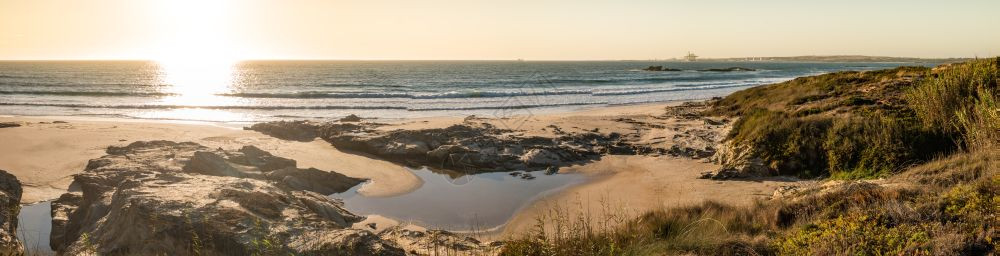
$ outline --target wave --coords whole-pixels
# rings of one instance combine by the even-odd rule
[[[36,78],[38,77],[28,76],[24,76],[10,75],[6,75],[0,74],[0,78]]]
[[[456,99],[537,96],[580,95],[605,96],[627,95],[677,91],[703,90],[736,87],[749,86],[786,80],[782,78],[776,79],[690,83],[678,84],[668,87],[631,89],[626,87],[614,90],[603,90],[599,88],[589,89],[560,89],[555,87],[529,88],[524,88],[505,91],[452,91],[436,93],[404,92],[317,92],[267,93],[261,92],[225,93],[215,94],[216,96],[246,98],[310,99],[387,99],[391,98],[408,99]],[[118,96],[155,97],[177,96],[182,94],[159,92],[133,92],[111,91],[34,91],[9,90],[0,91],[0,95],[9,94],[75,96],[113,97]]]
[[[61,82],[29,82],[20,81],[16,82],[0,82],[0,86],[21,87],[68,87],[72,88],[89,87],[131,87],[152,88],[169,87],[172,85],[166,84],[134,83],[83,83]]]
[[[733,84],[731,85],[708,86],[702,87],[671,88],[651,89],[633,90],[619,91],[597,92],[592,95],[597,96],[611,96],[634,95],[656,93],[666,92],[681,91],[709,90],[715,89],[719,89],[741,87],[752,86],[755,84]]]
[[[179,95],[172,93],[150,92],[130,92],[108,91],[0,91],[0,94],[5,95],[47,95],[70,96],[93,96],[98,97],[105,96],[103,97],[124,96],[147,96],[145,97],[154,96],[174,96]]]
[[[596,105],[607,104],[607,102],[578,102],[574,103],[534,104],[482,106],[444,107],[429,107],[425,108],[417,107],[385,106],[357,106],[335,105],[297,106],[213,106],[207,105],[203,106],[191,105],[106,105],[80,104],[40,103],[0,103],[0,106],[21,106],[44,107],[85,108],[131,109],[203,109],[226,110],[395,110],[418,111],[445,111],[468,110],[507,109],[520,109],[546,107],[573,106],[586,105]]]
[[[321,98],[407,98],[411,95],[407,93],[347,93],[325,92],[300,92],[298,93],[231,93],[215,94],[219,96],[237,97],[246,98],[298,98],[304,99]]]
[[[479,106],[457,107],[413,108],[408,108],[409,111],[444,111],[467,110],[478,110],[501,109],[522,109],[533,108],[548,107],[571,106],[596,105],[600,105],[609,104],[606,102],[576,102],[574,103],[564,103],[542,104],[531,104],[513,105],[491,106]]]
[[[329,98],[397,98],[420,99],[437,99],[460,98],[493,98],[519,96],[558,95],[583,94],[590,94],[591,90],[558,90],[552,88],[548,90],[542,90],[526,89],[518,91],[453,91],[438,93],[391,93],[393,92],[379,93],[349,92],[311,92],[289,93],[238,93],[216,94],[219,96],[242,97],[247,98],[299,98],[306,99]]]
[[[269,106],[257,105],[253,106],[247,105],[165,105],[158,104],[140,105],[111,105],[89,104],[79,104],[69,103],[65,104],[59,103],[10,103],[0,102],[0,106],[26,106],[49,107],[82,108],[97,108],[120,109],[193,109],[191,108],[204,109],[233,110],[243,109],[244,110],[268,110],[299,109],[303,110],[314,109],[368,109],[377,110],[382,109],[386,110],[393,109],[407,109],[406,107],[386,106],[358,106],[336,105],[300,106]]]

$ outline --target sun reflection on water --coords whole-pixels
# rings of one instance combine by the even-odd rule
[[[232,106],[242,104],[236,98],[223,96],[219,94],[231,93],[238,75],[236,68],[238,63],[234,61],[158,61],[160,81],[164,86],[160,91],[171,95],[159,99],[158,104],[169,106],[176,106],[176,108],[147,112],[143,116],[148,118],[214,121],[231,121],[246,120],[248,116],[217,108],[225,106]]]

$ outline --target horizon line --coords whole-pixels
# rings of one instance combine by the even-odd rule
[[[554,62],[559,61],[668,61],[672,60],[681,61],[685,61],[683,58],[674,57],[670,58],[628,59],[522,59],[518,58],[510,59],[348,59],[326,58],[275,58],[271,59],[255,58],[240,59],[234,60],[234,62],[255,61],[550,61]],[[947,60],[962,59],[989,58],[994,56],[981,57],[983,56],[963,57],[911,57],[889,56],[861,55],[843,54],[845,55],[801,55],[779,56],[750,56],[728,57],[713,57],[699,58],[699,60],[726,60],[746,58],[785,58],[808,57],[864,57],[883,58],[906,59],[931,60]],[[56,62],[61,61],[143,61],[158,62],[154,59],[105,58],[73,58],[61,59],[51,58],[49,59],[0,59],[0,61],[52,61]]]

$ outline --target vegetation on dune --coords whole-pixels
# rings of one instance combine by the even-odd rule
[[[944,66],[934,69],[911,67],[865,72],[844,72],[796,79],[792,81],[737,92],[717,102],[708,114],[741,116],[728,137],[730,143],[747,146],[777,174],[810,177],[862,178],[885,177],[913,165],[925,162],[937,156],[952,154],[959,149],[991,148],[1000,136],[1000,115],[997,100],[998,60],[991,59]]]
[[[709,201],[695,206],[665,209],[648,213],[603,232],[590,226],[591,221],[583,218],[552,218],[538,221],[551,229],[539,228],[505,244],[501,255],[635,255],[692,253],[702,255],[978,255],[994,252],[1000,245],[1000,214],[1000,179],[996,175],[1000,167],[1000,151],[994,150],[968,154],[961,154],[915,167],[887,180],[893,182],[913,182],[919,186],[883,186],[868,182],[848,181],[841,185],[815,191],[801,191],[802,196],[792,200],[775,200],[759,201],[749,206],[739,207]]]
[[[796,79],[791,81],[737,92],[717,102],[707,114],[740,116],[728,138],[728,142],[749,146],[775,173],[805,177],[830,177],[838,179],[886,178],[878,181],[830,181],[834,185],[810,188],[783,199],[762,201],[743,207],[708,202],[688,207],[665,209],[648,213],[602,232],[589,228],[558,229],[555,233],[542,228],[507,243],[503,255],[640,255],[654,253],[687,253],[721,255],[976,255],[995,253],[1000,246],[1000,176],[1000,110],[998,80],[1000,62],[999,58],[941,66],[934,69],[908,67],[870,72],[844,72]],[[588,219],[563,219],[539,221],[544,225],[564,227],[587,227]]]

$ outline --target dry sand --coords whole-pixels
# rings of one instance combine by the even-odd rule
[[[703,172],[716,169],[717,165],[696,160],[679,158],[638,156],[606,156],[599,161],[585,165],[563,168],[560,172],[574,172],[588,174],[594,178],[590,182],[569,188],[559,193],[537,200],[510,220],[499,235],[504,236],[517,235],[535,227],[539,219],[551,220],[556,211],[563,211],[564,216],[572,218],[584,217],[590,219],[594,227],[602,227],[604,221],[629,220],[651,210],[690,205],[710,200],[740,205],[752,203],[755,199],[768,199],[779,186],[802,185],[810,181],[787,181],[779,180],[753,181],[721,181],[696,178]]]

